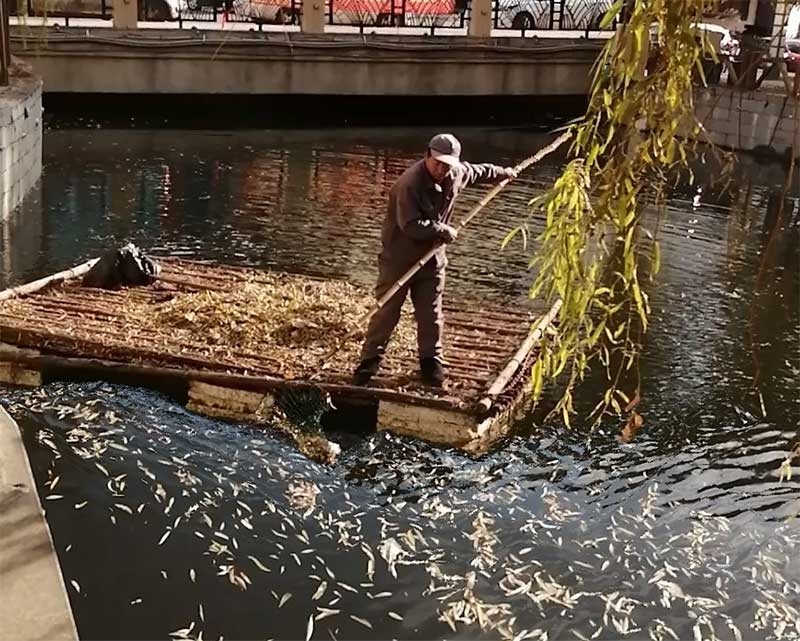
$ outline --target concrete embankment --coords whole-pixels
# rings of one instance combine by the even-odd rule
[[[72,641],[78,637],[63,579],[49,529],[43,512],[31,469],[18,426],[0,405],[0,591],[0,639],[14,641],[56,640]]]

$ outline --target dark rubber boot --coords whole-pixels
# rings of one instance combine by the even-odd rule
[[[364,386],[375,376],[380,366],[381,359],[377,357],[375,358],[367,359],[361,362],[356,369],[353,376],[353,384],[359,386]]]
[[[420,366],[422,381],[427,385],[435,387],[442,387],[445,379],[445,373],[444,368],[440,361],[435,358],[425,358],[420,360]]]

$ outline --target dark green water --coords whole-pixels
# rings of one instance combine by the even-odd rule
[[[699,186],[677,190],[661,230],[662,271],[651,293],[653,315],[642,364],[644,427],[631,444],[620,443],[621,423],[610,421],[590,434],[580,422],[571,432],[558,423],[527,426],[529,432],[479,460],[388,435],[346,436],[341,461],[330,469],[307,462],[278,434],[194,416],[159,393],[99,383],[50,384],[40,391],[2,391],[2,400],[22,426],[51,526],[82,638],[162,639],[183,628],[205,639],[306,638],[311,615],[313,639],[535,638],[540,639],[800,638],[800,482],[780,480],[780,465],[798,439],[800,344],[797,187],[780,215],[778,201],[785,174],[781,166],[744,161],[729,194],[715,195],[698,166]],[[24,282],[79,262],[127,239],[161,253],[341,277],[369,285],[387,188],[434,131],[420,128],[266,132],[245,131],[51,130],[45,136],[45,172],[38,195],[4,228],[0,243],[1,285]],[[530,280],[526,254],[518,245],[501,253],[497,246],[535,193],[556,174],[558,157],[519,181],[452,251],[449,286],[454,293],[508,302],[524,297]],[[512,130],[460,130],[467,159],[513,164],[545,143],[543,135]],[[601,387],[592,381],[579,391],[589,406]],[[466,208],[481,192],[471,192],[460,206]]]

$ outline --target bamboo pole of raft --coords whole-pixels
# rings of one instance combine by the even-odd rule
[[[372,307],[360,320],[357,327],[362,328],[398,292],[436,253],[443,244],[437,241],[431,249],[410,267]],[[526,159],[513,168],[518,174],[554,151],[572,137],[571,131],[567,131],[545,147],[541,149],[534,155]],[[456,227],[459,232],[513,179],[506,178],[493,187],[459,222]],[[328,362],[339,350],[341,346],[336,346],[323,360],[319,369],[324,370]]]
[[[541,339],[544,333],[556,317],[563,303],[562,299],[557,299],[548,312],[537,324],[506,366],[493,382],[484,396],[478,403],[478,407],[483,413],[488,412],[492,405],[525,360],[532,349]]]
[[[273,393],[284,390],[300,390],[312,388],[319,388],[331,394],[342,394],[361,401],[388,400],[439,409],[457,411],[462,408],[451,399],[416,396],[384,388],[367,388],[338,383],[313,384],[302,380],[285,379],[259,375],[237,374],[221,371],[213,371],[191,368],[187,369],[157,365],[116,361],[93,357],[75,357],[52,354],[43,354],[36,350],[0,342],[0,361],[11,362],[43,370],[51,368],[72,371],[92,372],[103,371],[121,376],[158,378],[185,382],[196,381],[229,388],[262,393]]]
[[[0,302],[12,298],[33,293],[42,289],[48,285],[68,280],[82,275],[89,271],[99,259],[95,258],[71,268],[42,278],[32,282],[7,289],[0,292]]]

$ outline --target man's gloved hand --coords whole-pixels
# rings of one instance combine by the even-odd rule
[[[512,167],[506,167],[504,170],[504,175],[506,179],[512,179],[517,177],[518,176],[518,172]]]
[[[439,239],[446,244],[451,243],[455,241],[458,235],[458,230],[454,227],[448,224],[440,223],[438,231],[439,231]]]

